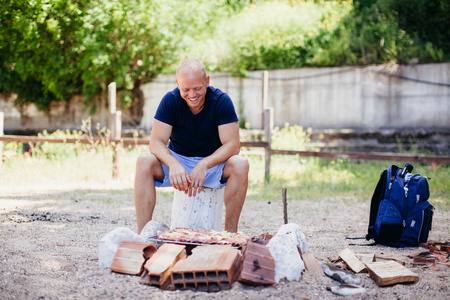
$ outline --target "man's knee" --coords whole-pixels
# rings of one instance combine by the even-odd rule
[[[235,156],[230,157],[225,164],[225,168],[229,174],[226,175],[228,175],[235,174],[244,176],[248,176],[249,168],[249,163],[247,158],[243,156],[237,155],[233,155]]]
[[[138,156],[136,163],[136,167],[140,169],[151,168],[151,167],[156,159],[156,157],[151,153],[145,153]]]
[[[151,174],[155,176],[156,177],[160,177],[164,175],[160,161],[156,158],[156,156],[151,153],[145,153],[140,155],[137,159],[136,164],[136,172],[143,173]]]

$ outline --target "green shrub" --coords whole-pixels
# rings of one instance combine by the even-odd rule
[[[291,125],[288,123],[286,123],[283,128],[277,127],[274,128],[272,134],[272,148],[282,150],[294,150],[298,151],[311,150],[311,146],[308,143],[312,134],[312,128],[307,128],[305,132],[304,127],[297,125]]]
[[[380,0],[376,1],[279,1],[260,1],[253,5],[248,5],[238,12],[227,17],[223,15],[223,20],[216,25],[209,35],[196,41],[194,47],[189,48],[188,52],[202,59],[210,71],[229,71],[238,76],[244,76],[248,70],[264,70],[298,68],[308,66],[318,67],[329,66],[383,64],[390,62],[407,63],[414,58],[422,62],[441,62],[449,59],[450,51],[446,41],[450,40],[449,20],[442,17],[449,7],[438,0],[433,1],[415,0],[410,3],[405,3],[405,7],[435,7],[435,11],[427,10],[430,16],[429,20],[418,14],[417,10],[407,10],[395,1]],[[428,28],[432,24],[441,29],[439,34],[435,29],[430,31],[439,38],[426,36],[411,16],[416,16],[424,22],[424,26]],[[439,7],[430,2],[440,2]]]
[[[342,19],[351,9],[351,2],[317,1],[292,2],[282,1],[271,1],[247,7],[240,13],[222,22],[223,26],[218,26],[215,40],[220,47],[221,52],[217,59],[223,71],[232,71],[238,74],[244,74],[248,70],[295,68],[310,65],[316,53],[321,51],[333,34]]]

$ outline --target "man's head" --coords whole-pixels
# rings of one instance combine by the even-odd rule
[[[199,113],[202,109],[204,105],[206,92],[209,85],[209,76],[206,75],[206,71],[205,67],[202,62],[196,59],[190,58],[182,61],[179,65],[176,72],[176,79],[177,85],[180,91],[181,96],[186,102],[189,107],[194,114]]]

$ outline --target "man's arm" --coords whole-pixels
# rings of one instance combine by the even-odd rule
[[[207,169],[215,166],[228,160],[231,156],[236,155],[240,152],[240,146],[239,127],[238,122],[234,122],[218,126],[220,141],[221,139],[222,146],[215,151],[214,153],[198,162],[194,168],[189,175],[191,182],[189,189],[189,195],[195,195],[201,192],[202,187],[206,174]]]
[[[172,186],[176,189],[182,191],[187,191],[190,181],[189,176],[183,166],[179,163],[177,159],[171,155],[170,151],[167,146],[172,130],[172,126],[160,121],[155,119],[153,125],[149,143],[149,148],[150,152],[154,154],[159,160],[169,167],[170,171],[169,176]]]

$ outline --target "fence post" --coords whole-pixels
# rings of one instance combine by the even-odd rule
[[[265,127],[265,110],[268,106],[268,91],[269,75],[268,71],[263,71],[262,76],[263,74],[262,91],[262,112],[261,129],[264,129]]]
[[[0,112],[0,136],[3,136],[4,132],[4,112]],[[0,141],[0,168],[2,165],[3,156],[2,153],[3,147],[3,143],[4,142]]]
[[[116,102],[116,84],[117,83],[113,82],[108,85],[108,92],[109,112],[109,120],[110,138],[113,139],[115,138],[116,130],[115,126]]]
[[[262,88],[262,123],[261,127],[264,131],[265,141],[269,144],[265,148],[265,182],[270,182],[270,168],[271,156],[270,152],[271,148],[271,137],[273,125],[273,108],[268,106],[268,93],[269,77],[269,73],[267,70],[262,73],[263,77]]]
[[[113,152],[113,178],[115,179],[119,178],[120,174],[119,161],[120,163],[120,142],[115,142],[121,139],[121,111],[116,111],[116,84],[117,83],[113,82],[108,85],[108,96],[110,112],[109,117],[110,138],[112,142]]]
[[[265,125],[264,128],[264,132],[265,140],[268,144],[265,149],[265,181],[268,182],[270,181],[270,172],[271,154],[270,149],[271,151],[271,140],[272,130],[274,123],[274,111],[273,107],[269,107],[271,108],[266,108],[264,111],[264,121]]]

